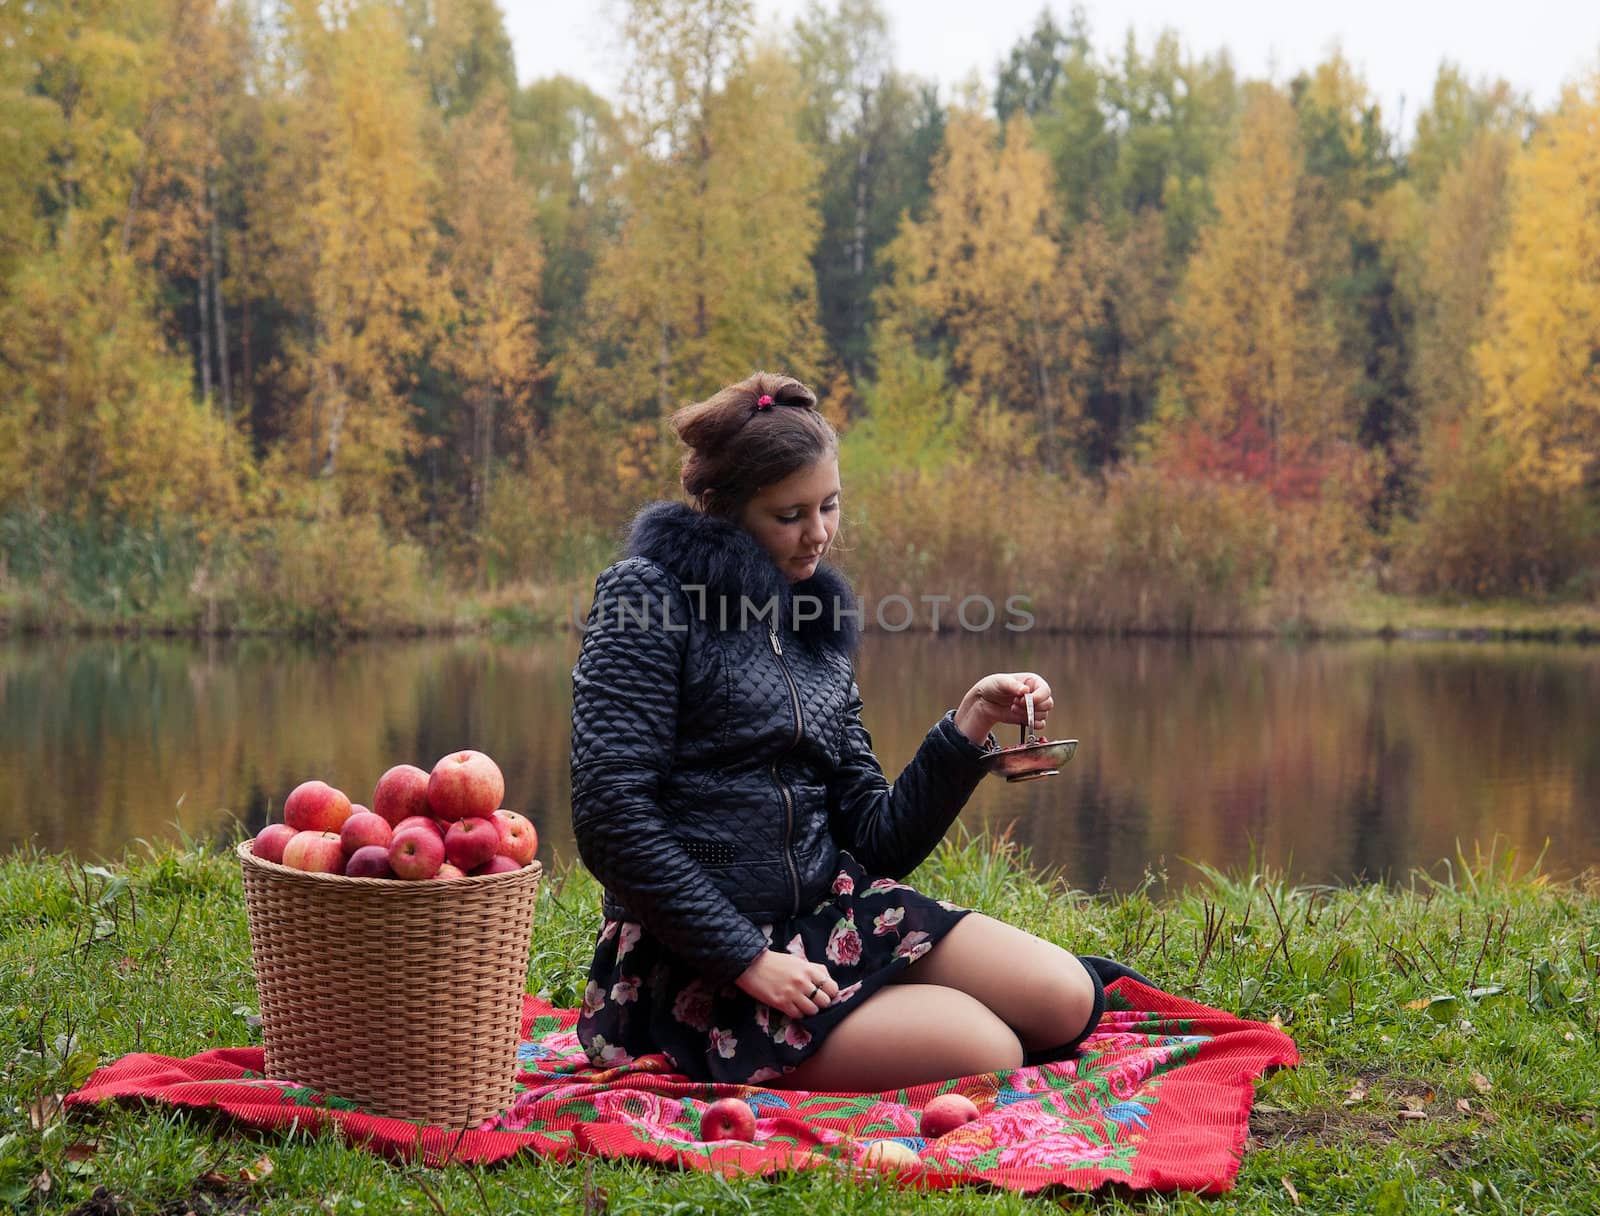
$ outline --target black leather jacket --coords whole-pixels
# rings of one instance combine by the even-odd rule
[[[916,754],[892,786],[884,778],[863,722],[851,661],[859,633],[855,599],[843,578],[827,567],[791,586],[756,539],[739,527],[678,504],[658,502],[635,519],[626,557],[601,573],[573,677],[572,798],[574,831],[581,858],[606,887],[606,916],[637,921],[716,985],[737,977],[768,943],[756,925],[812,908],[829,892],[843,847],[871,872],[898,878],[915,868],[936,845],[980,781],[982,749],[964,738],[949,712],[931,728]]]

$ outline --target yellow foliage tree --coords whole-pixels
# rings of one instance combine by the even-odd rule
[[[153,0],[122,5],[5,7],[0,13],[0,43],[6,47],[0,81],[7,108],[0,158],[23,177],[0,188],[4,234],[0,239],[0,507],[140,522],[178,515],[210,521],[228,518],[237,500],[240,470],[229,461],[224,427],[193,399],[186,361],[171,352],[155,317],[153,277],[129,248],[141,181],[152,155],[153,119],[168,84],[158,70],[172,52],[162,33],[169,5]]]
[[[463,428],[471,473],[467,498],[468,518],[479,520],[489,500],[497,430],[528,438],[530,396],[540,370],[536,329],[542,256],[535,234],[535,216],[530,196],[513,175],[514,156],[505,97],[496,90],[468,114],[448,125],[448,160],[444,206],[449,225],[445,253],[453,304],[441,353],[461,385],[466,416]]]
[[[1512,473],[1534,487],[1559,494],[1594,484],[1600,469],[1600,267],[1600,77],[1566,90],[1561,105],[1537,132],[1527,152],[1511,166],[1511,211],[1507,241],[1496,263],[1496,286],[1487,336],[1477,348],[1477,364],[1484,381],[1485,408],[1494,433],[1510,447]]]
[[[629,151],[620,191],[625,217],[620,239],[603,252],[586,300],[586,326],[561,365],[562,390],[604,420],[649,418],[763,367],[815,379],[821,371],[822,349],[810,255],[820,226],[813,197],[818,166],[798,135],[801,95],[791,67],[777,52],[748,50],[749,4],[743,0],[633,0],[627,27],[634,57],[627,94]]]
[[[425,145],[426,112],[397,17],[388,5],[376,2],[323,4],[297,0],[289,14],[285,102],[271,163],[274,181],[263,203],[277,202],[271,239],[276,295],[294,305],[303,322],[287,343],[281,381],[289,423],[280,461],[301,475],[316,477],[334,488],[333,504],[352,511],[403,510],[402,461],[418,444],[408,390],[417,361],[437,334],[447,300],[431,264],[435,246],[432,206],[435,184]]]
[[[1081,408],[1075,377],[1089,359],[1085,331],[1090,312],[1084,258],[1066,259],[1055,235],[1059,222],[1048,158],[1033,144],[1031,124],[1021,113],[1010,120],[1002,142],[994,123],[973,107],[955,111],[947,124],[944,150],[933,171],[931,197],[924,220],[904,219],[900,234],[885,252],[894,272],[880,299],[879,313],[912,333],[942,332],[949,335],[957,381],[971,394],[1036,418],[1045,460],[1056,460],[1063,440],[1072,436]]]
[[[1251,85],[1235,144],[1213,177],[1217,219],[1202,234],[1189,266],[1178,311],[1178,380],[1187,409],[1215,435],[1232,431],[1249,410],[1258,414],[1272,441],[1274,461],[1282,438],[1315,442],[1341,434],[1351,411],[1335,319],[1320,287],[1327,263],[1327,225],[1296,143],[1296,115],[1289,101],[1275,87]]]
[[[1456,425],[1479,412],[1482,388],[1471,351],[1483,338],[1493,292],[1493,261],[1503,242],[1506,229],[1509,170],[1518,151],[1516,139],[1507,132],[1483,131],[1466,146],[1459,163],[1445,171],[1425,215],[1414,288],[1413,382],[1421,405],[1424,434]]]

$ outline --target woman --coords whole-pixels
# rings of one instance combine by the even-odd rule
[[[1101,1016],[1102,981],[1070,953],[1010,925],[928,897],[898,882],[935,847],[978,783],[994,725],[1024,722],[1026,693],[1041,723],[1053,704],[1048,683],[1033,673],[995,673],[980,680],[933,727],[892,787],[873,754],[851,668],[860,617],[848,584],[822,561],[839,527],[837,440],[807,387],[792,378],[760,373],[674,415],[674,429],[687,447],[681,481],[694,506],[658,502],[635,518],[626,557],[601,574],[574,675],[572,769],[574,831],[582,859],[605,886],[604,913],[577,1035],[597,1065],[660,1051],[692,1078],[870,1092],[1069,1055]]]

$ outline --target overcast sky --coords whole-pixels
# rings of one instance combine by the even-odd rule
[[[1175,28],[1187,49],[1200,54],[1227,47],[1242,75],[1284,81],[1338,43],[1378,96],[1390,129],[1408,128],[1428,98],[1440,60],[1451,59],[1474,77],[1503,77],[1543,109],[1558,99],[1561,84],[1600,69],[1600,0],[1342,0],[1318,5],[1277,0],[1092,0],[1083,4],[1098,51],[1119,49],[1130,26],[1146,47],[1161,28]],[[976,72],[992,90],[996,64],[1034,24],[1045,0],[882,0],[892,20],[898,67],[951,85]],[[578,77],[613,98],[621,78],[622,52],[615,37],[620,0],[501,0],[522,82],[559,72]],[[786,29],[808,6],[805,0],[756,0],[757,11],[773,26]],[[1072,6],[1070,2],[1050,4],[1063,26]]]

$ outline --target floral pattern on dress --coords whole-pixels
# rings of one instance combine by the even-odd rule
[[[861,959],[861,939],[853,920],[847,917],[838,920],[829,938],[826,950],[828,960],[845,967],[855,966]]]

